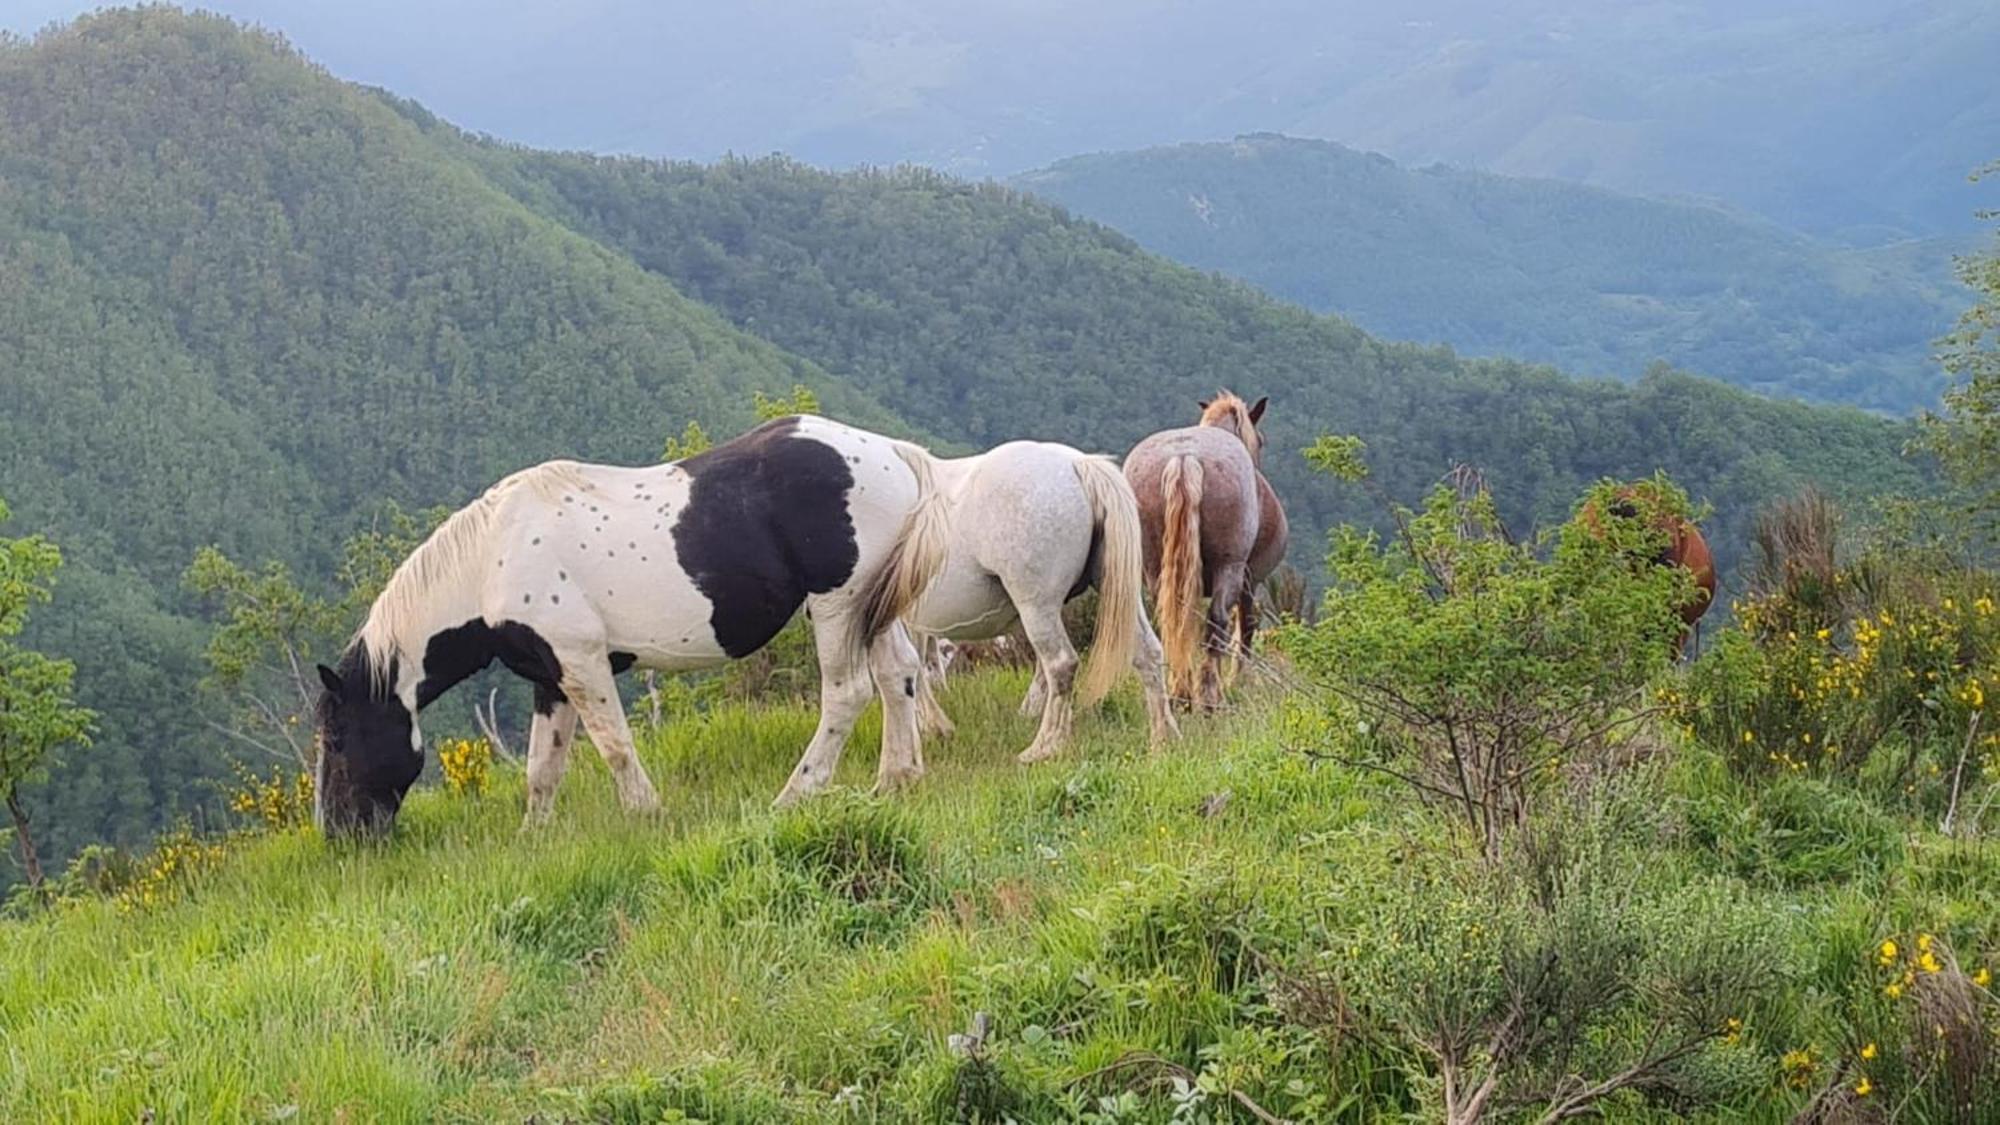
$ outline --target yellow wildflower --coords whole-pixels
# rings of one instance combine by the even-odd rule
[[[1982,966],[1971,977],[1972,983],[1981,988],[1987,987],[1991,980],[1991,972],[1989,968]]]
[[[1896,961],[1899,951],[1897,944],[1893,939],[1885,939],[1878,948],[1878,963],[1884,966],[1889,966]]]
[[[1877,1056],[1878,1052],[1877,1045],[1871,1041],[1863,1046],[1860,1051],[1860,1057],[1864,1060],[1872,1060]]]
[[[1892,982],[1884,986],[1883,991],[1883,995],[1887,998],[1893,1000],[1897,999],[1902,995],[1903,987],[1900,982]]]
[[[1864,1074],[1857,1082],[1853,1090],[1857,1096],[1866,1097],[1872,1092],[1873,1087],[1869,1078]]]

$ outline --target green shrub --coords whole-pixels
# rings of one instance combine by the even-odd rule
[[[1651,563],[1667,544],[1657,521],[1689,514],[1686,497],[1662,479],[1637,492],[1645,500],[1631,516],[1617,515],[1624,490],[1606,481],[1587,494],[1544,558],[1530,545],[1512,543],[1500,529],[1491,496],[1439,488],[1420,515],[1403,514],[1401,536],[1387,546],[1349,529],[1338,539],[1329,562],[1334,579],[1317,624],[1284,629],[1280,642],[1325,694],[1327,744],[1307,749],[1399,777],[1467,825],[1490,860],[1497,859],[1507,830],[1526,821],[1535,793],[1576,772],[1594,773],[1607,765],[1641,713],[1641,689],[1667,665],[1681,624],[1675,608],[1693,595],[1687,571]]]
[[[1481,1120],[1510,1105],[1583,1113],[1611,1101],[1657,1096],[1692,1108],[1743,1095],[1745,1066],[1713,1051],[1761,1002],[1799,972],[1786,953],[1789,925],[1727,882],[1659,863],[1658,823],[1631,824],[1650,788],[1636,786],[1627,794],[1598,795],[1587,805],[1556,811],[1498,866],[1431,856],[1429,862],[1406,863],[1370,888],[1365,903],[1342,902],[1331,912],[1319,967],[1338,984],[1349,1032],[1388,1045],[1426,1111],[1461,1123]]]
[[[893,803],[835,792],[715,840],[683,846],[659,874],[666,886],[716,910],[716,924],[726,926],[779,921],[820,926],[847,945],[882,940],[897,934],[943,899],[941,883],[911,816]]]
[[[1739,875],[1783,886],[1841,882],[1894,869],[1903,858],[1902,825],[1867,800],[1822,779],[1794,775],[1757,788],[1723,787],[1688,802],[1687,813],[1691,842],[1714,853]]]

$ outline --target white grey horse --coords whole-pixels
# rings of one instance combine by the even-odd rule
[[[1062,622],[1063,604],[1095,586],[1100,596],[1094,643],[1080,696],[1086,707],[1102,698],[1130,665],[1139,672],[1149,714],[1151,739],[1155,747],[1179,733],[1165,694],[1162,645],[1145,616],[1142,600],[1143,566],[1138,509],[1130,487],[1113,461],[1058,444],[1020,440],[968,458],[938,460],[932,467],[936,485],[949,510],[946,555],[942,570],[903,618],[929,651],[937,639],[959,642],[996,638],[1020,621],[1036,656],[1038,670],[1022,711],[1042,713],[1034,741],[1018,757],[1026,764],[1058,754],[1070,737],[1079,658]],[[925,676],[917,706],[927,733],[946,734],[953,729]]]

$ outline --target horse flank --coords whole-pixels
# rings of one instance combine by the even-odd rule
[[[1087,671],[1080,689],[1079,703],[1090,706],[1105,698],[1133,662],[1141,612],[1142,538],[1136,501],[1120,470],[1107,457],[1093,456],[1076,461],[1076,471],[1102,532],[1102,547],[1098,615]]]
[[[525,487],[550,504],[559,502],[563,489],[586,490],[591,488],[574,461],[551,461],[523,469],[499,481],[471,503],[450,516],[398,566],[372,605],[354,640],[365,647],[374,692],[379,695],[390,689],[389,676],[397,653],[412,642],[410,631],[424,621],[423,614],[435,591],[445,584],[465,581],[481,573],[495,518],[504,500]]]
[[[1171,693],[1192,695],[1197,687],[1203,649],[1201,603],[1203,588],[1200,517],[1204,471],[1199,458],[1188,454],[1168,458],[1162,467],[1161,488],[1165,504],[1160,558],[1161,566],[1156,597]]]

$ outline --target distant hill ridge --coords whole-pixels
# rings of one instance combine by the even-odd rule
[[[1149,249],[1201,269],[1218,270],[1316,310],[1336,312],[1384,336],[1446,343],[1463,352],[1544,361],[1580,374],[1633,378],[1655,359],[1765,393],[1901,413],[1935,404],[1944,384],[1930,348],[1967,302],[1950,273],[1950,243],[1938,239],[1865,251],[1838,247],[1710,202],[1644,198],[1562,181],[1501,176],[1440,165],[1416,169],[1330,142],[1255,133],[1232,140],[1076,157],[1016,178],[1012,183],[1124,232]]]

